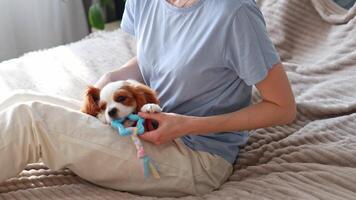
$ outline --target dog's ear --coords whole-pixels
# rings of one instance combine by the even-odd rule
[[[137,87],[140,92],[142,92],[146,100],[145,104],[149,103],[158,104],[159,104],[159,100],[158,100],[156,92],[147,86],[145,85],[138,85]]]
[[[148,103],[159,104],[159,100],[158,100],[156,92],[147,86],[142,84],[137,84],[135,85],[130,85],[128,89],[132,92],[136,101],[137,106],[136,109],[137,112],[140,111],[142,106]]]
[[[101,110],[99,105],[100,95],[100,89],[93,86],[88,86],[85,92],[84,96],[84,100],[83,104],[81,108],[81,112],[91,115],[96,117],[100,111]]]

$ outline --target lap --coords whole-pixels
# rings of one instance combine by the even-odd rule
[[[67,99],[39,94],[29,93],[17,93],[0,104],[0,112],[8,107],[17,104],[22,104],[27,106],[33,110],[34,118],[39,127],[47,132],[48,138],[45,143],[52,146],[52,152],[47,160],[52,161],[47,163],[51,168],[56,169],[66,167],[70,169],[83,178],[100,185],[120,190],[136,192],[140,194],[156,194],[160,196],[165,195],[197,194],[217,188],[228,176],[232,169],[230,164],[221,158],[205,152],[197,152],[184,145],[182,141],[178,139],[166,144],[157,146],[150,143],[144,142],[144,147],[147,154],[154,160],[158,167],[161,176],[160,180],[145,179],[142,172],[142,163],[136,156],[136,149],[133,143],[129,137],[121,137],[110,125],[104,124],[96,118],[78,111],[79,105],[73,101]]]
[[[73,161],[69,167],[74,172],[92,182],[105,186],[126,191],[133,191],[143,194],[151,194],[154,192],[168,195],[185,194],[197,194],[211,190],[219,187],[221,183],[231,172],[230,164],[221,158],[205,152],[200,152],[194,151],[185,145],[178,139],[163,145],[157,146],[147,142],[143,142],[146,153],[151,157],[158,167],[161,179],[157,180],[151,178],[146,179],[142,172],[142,161],[136,155],[136,149],[130,137],[121,137],[110,125],[104,124],[96,118],[73,110],[62,111],[65,108],[46,105],[46,109],[51,111],[46,113],[45,119],[56,118],[56,123],[49,125],[53,130],[60,132],[63,127],[65,130],[60,137],[62,142],[74,149],[70,155]],[[96,169],[96,175],[92,174]],[[50,124],[51,120],[45,123]],[[100,174],[97,170],[102,170]],[[66,113],[62,117],[61,114]]]

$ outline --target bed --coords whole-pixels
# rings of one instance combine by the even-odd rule
[[[298,1],[282,0],[258,0],[257,2],[265,16],[269,34],[281,56],[295,95],[298,108],[297,119],[289,125],[265,128],[251,131],[251,136],[247,144],[243,146],[238,160],[234,165],[234,172],[227,182],[214,192],[199,197],[191,196],[180,198],[194,200],[205,199],[356,199],[356,16],[356,5],[349,10],[345,10],[329,0],[302,0]],[[136,53],[134,39],[120,30],[94,33],[75,43],[30,53],[18,58],[0,63],[0,101],[16,89],[22,89],[69,97],[80,101],[82,93],[86,85],[94,83],[103,73],[121,65]],[[154,197],[145,197],[100,187],[87,182],[67,169],[52,171],[40,162],[28,165],[21,174],[0,184],[0,199],[159,199]],[[254,90],[253,102],[259,101],[258,91]]]

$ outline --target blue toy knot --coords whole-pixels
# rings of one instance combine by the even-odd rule
[[[128,118],[122,119],[117,119],[112,121],[111,126],[114,128],[118,129],[118,132],[120,136],[127,136],[132,134],[132,130],[130,127],[126,128],[123,123],[124,123],[124,121],[128,119],[129,120],[134,121],[138,124],[136,124],[137,130],[137,134],[139,135],[143,134],[145,130],[144,127],[144,119],[139,116],[135,114],[131,114],[126,117]]]

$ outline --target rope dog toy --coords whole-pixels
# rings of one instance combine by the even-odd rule
[[[135,114],[130,114],[127,118],[123,119],[117,119],[113,121],[112,120],[111,126],[116,129],[118,130],[118,134],[121,136],[128,136],[130,135],[132,140],[134,143],[137,150],[137,157],[142,160],[144,176],[148,178],[151,174],[154,178],[159,179],[160,177],[157,169],[153,164],[151,158],[146,154],[145,153],[142,143],[138,136],[139,135],[143,134],[145,130],[144,127],[144,119]],[[136,127],[126,127],[125,128],[124,123],[127,119],[131,121],[136,122]]]

